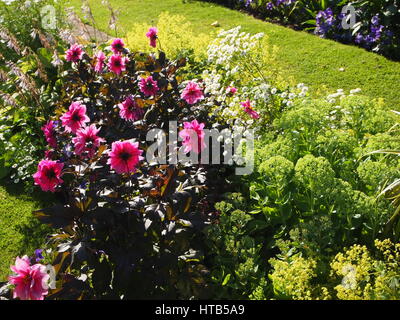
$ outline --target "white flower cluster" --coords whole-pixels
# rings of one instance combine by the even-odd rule
[[[248,99],[252,101],[259,107],[266,107],[271,101],[273,96],[279,97],[282,104],[288,106],[293,105],[293,99],[306,96],[308,89],[304,84],[300,84],[295,88],[283,92],[271,86],[261,70],[264,66],[254,66],[261,61],[251,56],[257,49],[264,34],[261,33],[253,35],[244,32],[240,32],[241,26],[225,31],[221,31],[218,36],[208,48],[208,60],[210,64],[214,66],[214,70],[205,71],[202,76],[204,81],[205,93],[216,97],[215,100],[219,102],[224,101],[228,94],[226,89],[230,80],[229,86],[234,86],[234,82],[237,82],[239,92],[229,101],[228,108],[235,108],[239,103]],[[251,75],[249,79],[243,83],[242,71],[246,72],[251,71]],[[237,117],[237,111],[225,110],[225,114],[230,112],[233,117]]]
[[[247,55],[253,48],[255,48],[259,41],[265,34],[261,33],[253,35],[244,32],[240,32],[241,27],[239,26],[229,30],[222,30],[213,42],[208,48],[208,62],[220,66],[232,75],[240,71],[240,65],[236,65],[231,69],[231,65],[236,58]]]
[[[331,94],[327,96],[327,100],[328,102],[333,104],[336,103],[337,98],[338,99],[340,100],[341,98],[346,96],[346,95],[343,89],[338,89],[336,93]],[[361,89],[359,88],[351,90],[349,96],[352,96],[356,94],[361,92]]]
[[[306,84],[300,83],[297,86],[297,88],[301,90],[301,92],[297,95],[300,97],[305,97],[309,89],[307,86],[304,85]]]
[[[203,82],[204,86],[204,93],[210,95],[210,99],[213,100],[220,101],[224,101],[226,97],[226,90],[222,85],[222,76],[223,75],[219,74],[215,69],[210,71],[209,70],[205,70],[202,75]]]
[[[220,136],[216,139],[220,142],[224,142],[224,144],[227,148],[231,150],[234,143],[238,145],[234,148],[235,152],[232,156],[228,161],[229,166],[235,163],[240,166],[244,164],[246,161],[245,157],[243,157],[243,149],[247,142],[246,137],[251,137],[252,133],[251,131],[240,125],[233,125],[232,130],[228,129],[223,129]],[[228,152],[226,149],[223,153],[223,156],[226,157],[228,156]]]
[[[3,2],[7,5],[9,5],[16,1],[17,0],[2,0],[2,2]]]

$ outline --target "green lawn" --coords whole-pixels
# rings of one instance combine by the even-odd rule
[[[39,192],[37,196],[28,196],[23,193],[23,189],[18,186],[8,184],[4,181],[0,181],[0,281],[5,280],[10,273],[10,264],[15,261],[16,256],[25,254],[32,255],[34,250],[40,247],[44,243],[46,235],[49,233],[49,229],[32,216],[32,211],[47,205],[53,199],[51,195]]]
[[[271,44],[280,47],[278,60],[288,76],[292,76],[297,82],[304,82],[315,90],[324,85],[334,91],[340,88],[348,90],[360,87],[367,96],[384,98],[390,103],[390,107],[400,106],[400,92],[398,88],[400,81],[400,63],[391,61],[383,57],[356,47],[342,44],[329,40],[321,39],[305,32],[297,32],[290,29],[261,21],[242,13],[213,4],[194,1],[172,0],[110,0],[111,5],[120,11],[119,21],[125,32],[129,31],[132,24],[146,22],[150,24],[155,21],[161,12],[168,11],[172,14],[179,14],[184,16],[192,23],[195,30],[205,33],[215,30],[210,24],[217,20],[222,28],[226,29],[240,25],[247,31],[252,33],[263,32],[269,36]],[[96,19],[98,28],[107,32],[107,28],[109,16],[108,10],[100,4],[100,0],[89,0]],[[82,5],[81,0],[73,0],[68,3],[78,8]],[[339,71],[342,67],[345,71]]]

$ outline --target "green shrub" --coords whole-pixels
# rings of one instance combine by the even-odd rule
[[[297,162],[295,169],[295,178],[300,188],[307,190],[313,193],[316,197],[320,197],[322,195],[329,195],[331,189],[334,184],[335,174],[329,162],[326,158],[322,157],[315,158],[314,156],[310,155],[306,155]]]
[[[192,52],[194,57],[197,62],[206,59],[207,55],[207,48],[213,39],[213,34],[207,34],[199,32],[193,28],[192,24],[183,16],[181,15],[170,14],[169,12],[163,12],[158,17],[155,25],[158,30],[158,36],[160,40],[160,46],[167,56],[174,58],[180,56],[178,55],[187,56],[185,53]],[[157,51],[149,46],[147,38],[143,36],[152,25],[144,23],[142,24],[136,23],[128,33],[125,38],[127,47],[133,51],[144,52]]]
[[[256,243],[252,233],[254,221],[251,216],[238,208],[246,207],[245,199],[238,193],[226,194],[226,201],[218,202],[215,207],[220,213],[218,223],[212,224],[205,230],[207,250],[210,255],[208,259],[211,266],[210,275],[211,283],[215,287],[213,297],[217,299],[247,299],[258,287],[261,279],[265,278],[265,271],[260,265],[262,260],[260,255],[261,245]]]
[[[261,163],[258,170],[261,174],[264,179],[265,177],[265,183],[271,185],[275,187],[283,188],[288,185],[290,181],[293,174],[294,166],[292,162],[281,156],[277,156],[269,159]]]
[[[45,0],[47,1],[25,1],[8,4],[0,1],[0,15],[5,22],[0,27],[1,38],[0,45],[0,116],[0,178],[8,177],[15,183],[24,183],[27,191],[32,191],[32,175],[35,171],[37,162],[43,155],[45,143],[41,126],[45,118],[52,114],[55,103],[59,96],[63,68],[60,55],[64,53],[65,43],[61,38],[60,32],[66,25],[63,7],[64,1]],[[56,29],[45,29],[42,24],[41,17],[41,9],[51,5],[55,10]]]

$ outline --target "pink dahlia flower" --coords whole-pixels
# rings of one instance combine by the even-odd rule
[[[101,51],[100,51],[95,55],[95,59],[96,63],[94,69],[96,72],[101,73],[103,69],[106,58],[105,54]]]
[[[77,62],[82,59],[84,52],[81,46],[76,44],[74,44],[70,46],[70,47],[66,52],[66,60],[69,61],[76,63]]]
[[[118,38],[115,38],[117,39],[114,39],[111,45],[111,49],[115,55],[116,54],[122,53],[125,45],[122,39]]]
[[[54,126],[55,126],[54,122],[50,120],[50,121],[47,122],[41,129],[43,132],[45,136],[47,142],[52,148],[56,148],[57,146],[57,144],[55,136]]]
[[[150,40],[150,46],[154,48],[156,47],[156,45],[157,35],[158,31],[156,27],[151,27],[146,34],[146,35]]]
[[[200,123],[196,120],[189,122],[184,122],[184,129],[179,132],[179,135],[183,140],[182,144],[185,146],[184,152],[187,153],[192,150],[196,153],[200,153],[206,146],[204,139],[205,134],[203,128],[204,130],[205,123]]]
[[[259,119],[260,117],[260,115],[251,107],[250,102],[248,99],[246,102],[242,102],[241,104],[244,109],[244,111],[248,114],[254,119]]]
[[[80,155],[86,153],[89,158],[93,157],[97,149],[103,141],[104,142],[106,141],[97,135],[100,129],[95,128],[97,127],[93,124],[87,127],[79,129],[76,133],[76,137],[73,138],[72,141],[75,147],[75,154]]]
[[[110,57],[108,64],[109,69],[116,74],[119,75],[123,72],[126,71],[126,63],[129,61],[128,58],[122,56],[117,54],[115,54]]]
[[[230,86],[226,89],[226,93],[229,94],[233,95],[237,93],[238,90],[236,90],[238,89],[232,86]]]
[[[204,98],[203,92],[197,83],[191,81],[191,82],[188,83],[186,87],[183,91],[181,95],[181,98],[185,100],[188,104],[194,104]]]
[[[117,141],[112,143],[112,149],[109,153],[108,165],[110,163],[111,168],[115,170],[118,174],[124,173],[135,172],[139,161],[144,159],[141,155],[144,151],[139,149],[139,142],[125,141]]]
[[[64,165],[63,163],[59,163],[55,161],[45,159],[41,161],[38,165],[38,170],[33,176],[35,184],[40,186],[43,191],[48,191],[55,192],[55,187],[64,182],[61,178],[60,179]]]
[[[130,96],[128,96],[125,101],[124,101],[117,106],[120,108],[120,113],[119,113],[122,119],[135,121],[139,120],[142,117],[144,112],[143,109],[138,106],[134,99]]]
[[[155,96],[159,90],[159,86],[158,88],[157,83],[155,80],[153,80],[152,76],[150,76],[146,78],[142,78],[139,83],[139,87],[141,92],[145,94],[147,96]]]
[[[46,266],[39,264],[30,265],[29,257],[25,256],[22,258],[17,257],[14,266],[11,266],[11,270],[17,274],[13,276],[9,276],[9,282],[15,286],[13,293],[13,299],[18,298],[22,300],[43,300],[44,296],[48,294],[48,284],[49,276],[46,271]]]
[[[81,104],[79,103],[81,102],[73,102],[70,106],[68,111],[64,114],[61,117],[62,124],[65,128],[65,131],[68,132],[76,133],[76,131],[86,124],[85,123],[90,121],[89,117],[86,114],[86,106]]]

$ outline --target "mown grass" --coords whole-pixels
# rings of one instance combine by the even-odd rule
[[[263,32],[269,36],[271,45],[277,45],[279,49],[278,61],[288,77],[292,77],[298,83],[302,82],[312,87],[314,93],[325,86],[328,90],[333,91],[340,88],[348,91],[355,88],[361,88],[366,96],[384,98],[392,109],[400,105],[400,92],[398,88],[400,81],[400,63],[392,61],[373,53],[357,47],[338,43],[330,40],[322,39],[308,33],[295,31],[284,27],[261,21],[243,13],[213,4],[195,1],[171,0],[110,0],[112,7],[120,10],[119,23],[122,27],[117,35],[122,36],[129,31],[134,23],[149,23],[156,22],[157,18],[161,12],[168,11],[172,14],[184,15],[193,25],[193,29],[203,33],[214,32],[221,28],[227,29],[241,24],[245,31],[254,33]],[[99,0],[89,0],[96,21],[97,27],[103,31],[108,32],[109,13],[107,8],[103,6]],[[78,9],[81,5],[81,0],[73,0],[68,3]],[[217,20],[220,25],[219,29],[210,25]]]
[[[54,200],[52,196],[41,192],[36,195],[31,196],[24,194],[23,188],[6,182],[2,179],[0,182],[0,281],[4,281],[10,273],[10,264],[15,261],[15,257],[27,254],[32,256],[35,249],[43,245],[46,236],[49,232],[49,228],[43,225],[32,215],[32,211],[36,210],[48,205]]]

